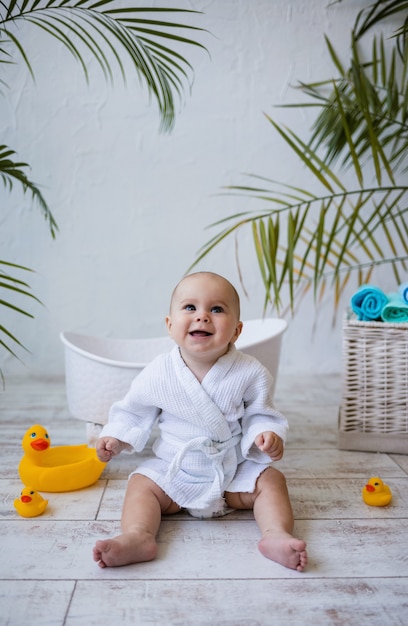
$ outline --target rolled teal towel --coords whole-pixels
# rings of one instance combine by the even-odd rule
[[[406,303],[408,303],[408,281],[407,282],[403,282],[400,286],[399,285],[398,292],[402,300]]]
[[[384,307],[387,303],[388,299],[386,295],[382,290],[375,286],[369,285],[362,285],[354,294],[351,299],[351,307],[353,311],[357,316],[360,321],[371,321],[381,319],[381,314]]]
[[[399,293],[392,293],[388,295],[388,303],[384,307],[382,311],[381,317],[384,322],[403,323],[408,321],[408,303],[402,300]]]

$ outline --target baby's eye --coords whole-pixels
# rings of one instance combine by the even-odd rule
[[[220,306],[213,306],[211,310],[212,312],[217,313],[223,312],[223,308]]]
[[[189,304],[185,305],[184,309],[187,311],[194,311],[196,310],[194,305],[192,304]]]

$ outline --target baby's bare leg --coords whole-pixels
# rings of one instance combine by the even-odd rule
[[[285,478],[282,473],[274,468],[269,468],[262,473],[258,479],[254,493],[226,493],[226,500],[229,506],[239,509],[253,508],[255,518],[261,531],[262,537],[258,545],[260,551],[266,557],[292,569],[303,571],[307,563],[307,555],[305,541],[293,537],[294,520]]]
[[[100,567],[111,567],[152,560],[157,556],[156,536],[159,529],[162,513],[173,513],[180,509],[153,481],[143,475],[135,474],[129,480],[123,506],[121,525],[122,534],[110,539],[97,541],[93,550],[94,559]]]

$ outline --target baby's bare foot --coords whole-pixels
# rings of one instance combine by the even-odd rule
[[[258,545],[260,552],[266,557],[287,567],[301,572],[305,569],[308,559],[306,549],[306,543],[303,541],[285,533],[279,534],[272,534],[266,533],[260,541]]]
[[[153,560],[157,554],[157,546],[154,536],[147,533],[142,535],[138,533],[127,533],[111,539],[97,541],[93,550],[93,558],[101,568],[122,566],[135,563]]]

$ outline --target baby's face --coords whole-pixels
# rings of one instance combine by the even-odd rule
[[[239,320],[239,304],[237,297],[230,284],[220,276],[202,273],[186,277],[178,286],[173,296],[170,313],[166,320],[167,325],[170,335],[179,346],[183,356],[197,358],[205,357],[214,362],[221,356],[227,352],[230,344],[235,342],[241,332],[242,324]]]

